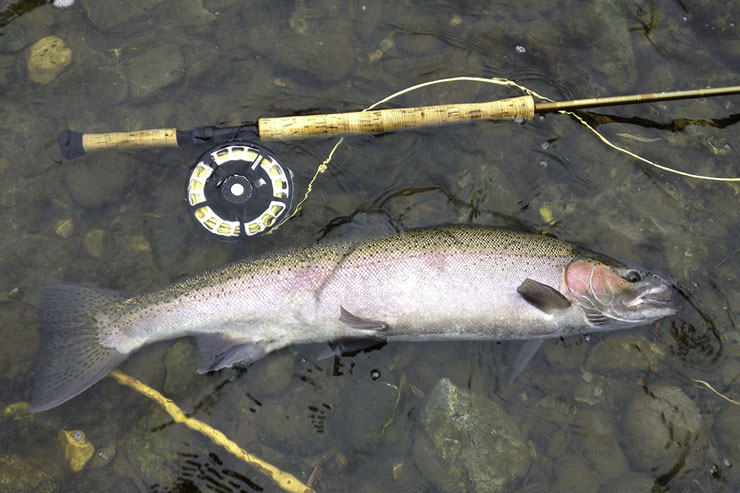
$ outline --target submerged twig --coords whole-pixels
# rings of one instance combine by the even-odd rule
[[[228,438],[221,432],[198,420],[188,416],[171,400],[165,397],[160,393],[136,379],[127,375],[116,369],[112,369],[108,375],[117,380],[120,384],[128,386],[145,396],[156,402],[172,417],[175,422],[184,424],[190,428],[208,437],[215,443],[223,447],[233,455],[239,458],[269,478],[277,485],[285,491],[299,493],[314,493],[313,489],[300,481],[294,476],[264,461],[240,448],[237,444]]]
[[[704,385],[713,392],[724,399],[733,404],[738,405],[740,406],[740,402],[734,400],[724,395],[716,390],[707,382],[703,380],[695,379],[691,379],[695,382],[700,383]]]

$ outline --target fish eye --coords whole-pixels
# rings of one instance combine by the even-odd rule
[[[639,272],[635,270],[629,270],[623,277],[625,280],[631,283],[639,282],[641,280],[641,276]]]

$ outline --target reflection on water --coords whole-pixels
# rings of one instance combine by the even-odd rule
[[[246,243],[220,243],[192,223],[184,206],[185,180],[202,148],[110,151],[63,162],[55,138],[65,128],[94,132],[208,125],[236,125],[259,117],[355,110],[418,82],[460,75],[508,77],[556,100],[736,84],[738,7],[708,2],[681,4],[667,0],[630,2],[381,2],[79,0],[68,10],[54,10],[47,2],[0,2],[0,148],[1,334],[0,363],[5,412],[0,420],[0,483],[16,491],[145,491],[274,491],[271,482],[202,438],[175,424],[162,411],[108,379],[58,409],[31,416],[12,403],[28,401],[37,341],[39,287],[53,282],[73,281],[136,291],[161,286],[185,274],[281,246],[318,240],[338,224],[365,212],[381,214],[396,228],[468,222],[546,232],[675,276],[695,309],[654,327],[617,334],[548,342],[512,385],[505,384],[515,343],[399,343],[349,357],[317,360],[324,347],[287,348],[245,369],[197,376],[197,355],[191,342],[155,345],[133,356],[121,369],[166,392],[194,416],[218,428],[249,451],[314,484],[318,491],[495,490],[496,480],[526,491],[654,491],[664,486],[672,490],[730,491],[739,480],[738,407],[693,384],[693,378],[706,380],[737,401],[740,341],[735,321],[739,313],[737,184],[691,181],[647,167],[604,146],[572,118],[553,114],[520,124],[490,121],[345,139],[299,216],[271,235]],[[700,174],[737,177],[737,96],[594,110],[585,117],[609,139],[659,163]],[[511,89],[468,82],[427,87],[394,100],[389,106],[481,101],[516,95]],[[319,139],[267,145],[295,174],[301,191],[337,140]],[[519,456],[520,475],[503,479],[484,475],[472,464],[494,471],[503,459],[481,453],[510,419]],[[98,453],[81,473],[72,473],[62,457],[59,429],[82,430]],[[39,80],[28,66],[34,44],[56,35],[72,53],[69,63],[50,63]],[[430,404],[476,421],[477,428],[432,414]],[[355,234],[382,227],[362,220],[334,235]]]

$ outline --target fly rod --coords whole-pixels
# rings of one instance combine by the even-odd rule
[[[654,93],[554,102],[535,102],[529,95],[487,102],[452,104],[329,114],[260,118],[256,123],[232,127],[203,126],[187,130],[179,130],[172,128],[96,134],[76,132],[68,129],[61,132],[57,138],[64,158],[71,159],[91,151],[119,148],[175,147],[192,144],[217,144],[236,141],[276,140],[301,138],[311,136],[358,133],[382,133],[402,128],[429,126],[479,119],[532,119],[534,115],[559,111],[697,98],[736,94],[740,93],[740,86]]]
[[[259,119],[256,123],[232,127],[203,126],[184,131],[172,128],[126,132],[94,134],[63,130],[58,139],[64,158],[71,159],[92,151],[116,148],[145,148],[161,146],[174,147],[197,144],[209,144],[210,148],[201,155],[192,168],[186,184],[185,195],[190,217],[207,231],[224,239],[243,239],[268,233],[290,212],[295,194],[292,171],[280,162],[276,155],[256,142],[266,140],[293,139],[316,135],[386,132],[401,128],[427,126],[479,119],[532,119],[536,113],[548,113],[558,111],[735,94],[740,93],[740,86],[554,102],[538,103],[529,95],[481,103],[467,103],[317,115],[306,115]]]

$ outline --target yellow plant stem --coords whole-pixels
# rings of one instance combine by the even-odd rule
[[[185,414],[172,400],[165,397],[160,393],[138,380],[123,373],[116,369],[112,369],[108,375],[116,380],[121,384],[128,386],[157,403],[171,416],[176,423],[181,423],[194,430],[199,432],[208,437],[215,443],[221,446],[233,455],[239,458],[270,479],[286,492],[305,493],[312,493],[314,490],[289,473],[285,472],[240,448],[237,444],[228,438],[221,432],[202,422]]]
[[[703,380],[697,379],[691,379],[695,382],[699,383],[703,385],[720,397],[735,405],[739,405],[740,407],[740,402],[734,400],[724,395],[715,389],[707,382]]]

